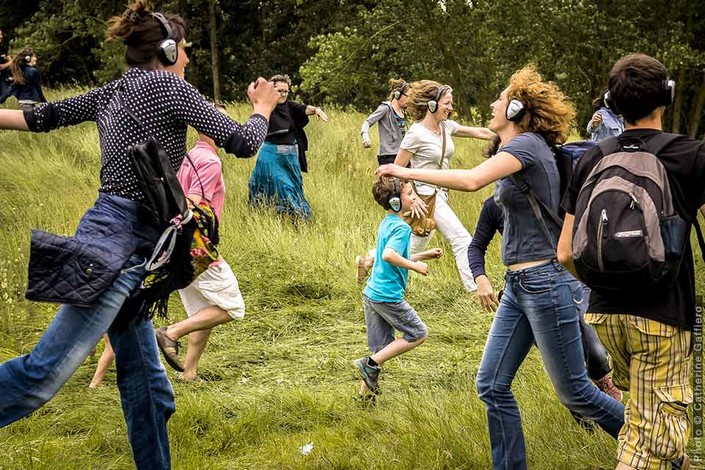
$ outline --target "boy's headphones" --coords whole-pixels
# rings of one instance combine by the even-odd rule
[[[675,95],[675,88],[676,84],[675,80],[670,79],[662,80],[662,86],[658,101],[658,106],[670,106],[673,102]],[[607,90],[603,96],[603,101],[606,107],[617,114],[621,114],[613,101],[609,90]]]
[[[398,178],[392,178],[393,182],[393,190],[388,200],[391,210],[398,213],[401,209],[401,190]]]
[[[675,80],[669,79],[668,78],[662,82],[661,104],[665,106],[670,106],[673,102],[675,95],[675,87],[676,83]]]
[[[508,121],[513,122],[517,122],[522,119],[526,112],[526,106],[521,100],[517,99],[512,99],[508,104],[505,111],[505,116]]]
[[[178,45],[173,35],[173,32],[166,18],[160,13],[153,13],[152,15],[160,25],[165,35],[165,38],[159,42],[157,50],[157,57],[162,64],[166,66],[172,66],[177,62],[178,56]]]
[[[453,89],[448,85],[439,86],[434,99],[427,102],[427,108],[431,113],[435,113],[438,107],[438,101],[441,97],[442,93],[445,91],[450,91]]]
[[[399,100],[402,95],[404,94],[404,90],[409,86],[407,82],[403,81],[402,81],[401,85],[398,88],[393,91],[392,95],[394,100]]]

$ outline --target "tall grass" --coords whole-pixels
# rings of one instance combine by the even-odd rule
[[[312,122],[308,129],[311,146],[305,190],[315,214],[310,224],[295,226],[267,211],[253,211],[247,204],[247,179],[256,161],[223,156],[228,195],[223,216],[221,250],[238,277],[248,307],[245,319],[215,329],[200,365],[201,385],[175,383],[177,412],[169,422],[174,469],[486,469],[492,467],[484,408],[474,392],[474,379],[491,319],[463,289],[449,248],[438,234],[430,246],[443,246],[447,255],[431,264],[432,273],[427,278],[411,275],[408,299],[429,326],[430,338],[423,346],[386,364],[377,407],[363,407],[354,401],[358,381],[350,361],[365,354],[365,330],[359,289],[354,280],[353,257],[373,247],[376,228],[384,213],[370,197],[376,163],[374,150],[362,150],[358,131],[364,115],[328,110],[330,123]],[[95,125],[87,124],[42,135],[0,131],[0,185],[5,199],[0,206],[0,361],[28,352],[51,320],[56,306],[24,301],[30,229],[35,227],[71,235],[83,213],[95,200],[99,171],[99,155]],[[133,467],[113,371],[108,372],[104,388],[87,390],[96,362],[88,360],[52,401],[29,417],[0,430],[0,469],[129,469]],[[576,425],[557,400],[535,350],[520,369],[514,387],[523,416],[531,469],[613,469],[616,444],[602,432],[591,434]],[[493,191],[488,187],[476,194],[452,193],[451,205],[468,228],[473,229],[483,200]],[[482,143],[456,138],[457,150],[451,166],[469,167],[479,163]],[[489,251],[488,273],[499,287],[503,273],[495,240]],[[249,113],[247,105],[229,106],[230,115],[243,121]],[[185,317],[177,296],[170,304],[171,320]],[[50,99],[76,93],[76,89],[50,92]],[[299,448],[311,442],[314,450],[304,456]]]

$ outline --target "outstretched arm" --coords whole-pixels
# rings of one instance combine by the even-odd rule
[[[24,117],[24,112],[20,110],[14,110],[0,109],[0,129],[30,131],[26,121]]]
[[[329,118],[328,117],[324,111],[319,107],[315,107],[311,105],[307,105],[305,113],[308,115],[315,115],[318,119],[324,121],[322,122],[327,123]]]
[[[499,179],[522,170],[522,164],[517,158],[506,152],[501,152],[472,169],[436,170],[406,168],[398,165],[402,151],[400,151],[394,164],[384,165],[378,168],[376,172],[377,176],[392,176],[403,179],[419,181],[447,188],[469,192],[474,192]]]
[[[491,140],[496,134],[486,127],[473,127],[460,125],[457,130],[453,135],[459,137],[468,137],[486,140]]]

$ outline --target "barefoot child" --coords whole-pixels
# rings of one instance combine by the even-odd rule
[[[155,330],[158,345],[169,365],[180,373],[177,377],[181,381],[194,382],[200,381],[197,372],[198,363],[204,351],[213,327],[244,318],[245,306],[236,277],[227,262],[221,257],[211,265],[188,286],[178,291],[189,318]],[[217,153],[214,141],[203,133],[199,133],[199,139],[195,146],[189,153],[189,159],[184,161],[177,175],[179,181],[192,204],[206,200],[213,209],[216,217],[220,220],[225,194],[225,186],[220,158]],[[179,338],[188,335],[188,346],[184,363],[180,361],[178,354]],[[215,105],[222,114],[227,114],[223,105]]]
[[[409,210],[417,196],[409,182],[401,182],[397,179],[384,177],[377,180],[372,190],[375,201],[388,212],[379,227],[377,239],[375,262],[369,279],[363,292],[363,304],[367,330],[368,346],[374,355],[358,359],[354,363],[363,379],[361,385],[360,396],[378,393],[378,379],[383,363],[420,345],[427,338],[427,328],[415,311],[404,299],[409,268],[425,276],[430,271],[424,260],[440,257],[443,253],[439,247],[409,257],[411,230],[400,215]],[[404,334],[401,338],[395,338],[395,330]]]

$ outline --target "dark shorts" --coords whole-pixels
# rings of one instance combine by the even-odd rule
[[[368,347],[374,354],[395,340],[395,329],[403,334],[403,339],[408,342],[414,342],[427,336],[427,328],[415,310],[404,300],[397,302],[379,302],[373,301],[363,294],[363,305],[367,329]]]

